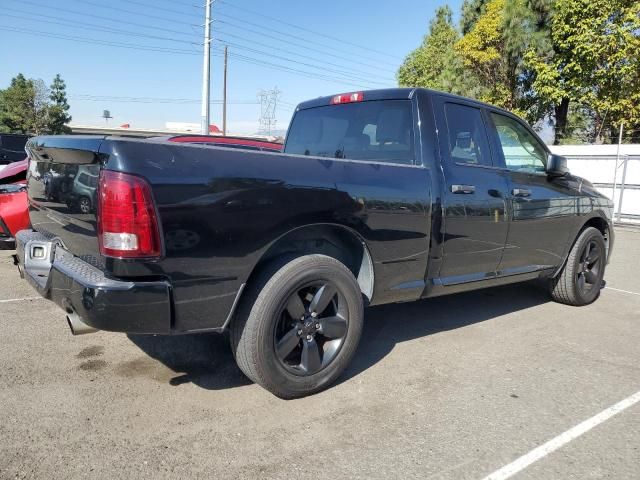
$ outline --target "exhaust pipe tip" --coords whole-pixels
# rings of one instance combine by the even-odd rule
[[[81,320],[77,313],[73,312],[68,312],[66,317],[69,327],[71,331],[74,336],[87,334],[94,333],[98,331],[98,329],[88,325]]]

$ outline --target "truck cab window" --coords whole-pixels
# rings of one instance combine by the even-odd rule
[[[506,116],[492,112],[491,116],[494,122],[505,160],[506,167],[511,170],[538,172],[544,172],[545,168],[546,150],[534,136],[519,122]]]
[[[451,160],[456,163],[491,166],[492,164],[488,146],[487,136],[480,109],[470,106],[453,103],[445,103],[445,112],[448,131],[448,138],[449,152]]]
[[[285,148],[285,153],[311,156],[396,163],[409,165],[414,163],[414,143],[411,104],[409,100],[383,100],[310,108],[299,111],[292,121]]]

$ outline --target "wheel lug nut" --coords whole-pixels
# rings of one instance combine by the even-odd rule
[[[306,341],[311,341],[313,337],[311,335],[307,335],[306,339],[308,340]]]
[[[317,312],[311,312],[311,317],[313,317],[313,318],[317,317]]]
[[[302,331],[300,328],[297,332],[297,333],[299,337],[302,333]]]
[[[319,329],[320,328],[320,324],[318,323],[316,323],[315,326],[316,329]]]

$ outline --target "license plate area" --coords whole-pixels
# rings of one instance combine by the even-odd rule
[[[43,288],[45,286],[51,269],[52,262],[55,252],[55,244],[49,241],[35,240],[31,240],[25,245],[24,252],[24,271]]]

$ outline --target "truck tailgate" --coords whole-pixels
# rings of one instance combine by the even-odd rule
[[[100,259],[96,225],[96,205],[98,177],[101,166],[98,152],[103,137],[39,137],[28,144],[27,148],[30,160],[27,178],[31,221],[33,228],[49,238],[56,238],[72,253],[100,268]]]

